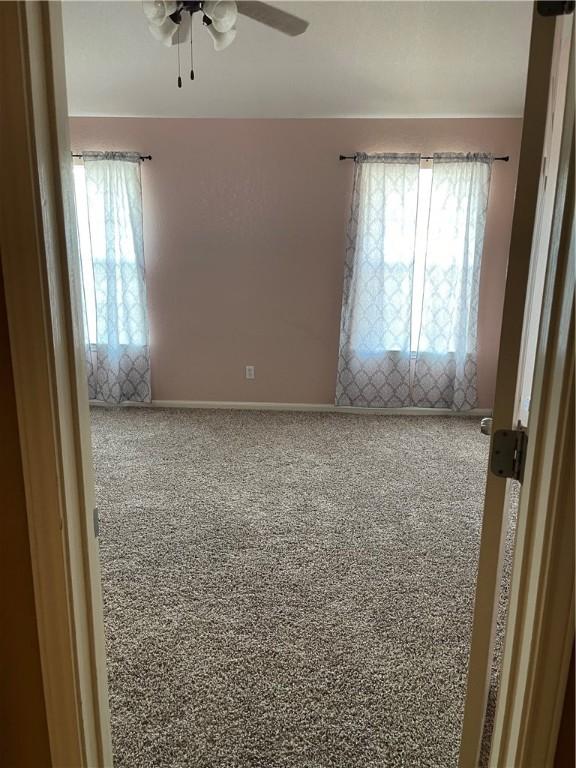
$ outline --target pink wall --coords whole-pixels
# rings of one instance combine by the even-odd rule
[[[332,403],[334,399],[345,239],[353,163],[338,161],[338,154],[358,151],[484,151],[510,155],[510,163],[494,163],[481,282],[479,329],[479,406],[490,407],[492,403],[521,128],[521,119],[255,119],[71,118],[73,149],[130,149],[154,156],[142,166],[153,398],[159,400],[203,400]],[[256,365],[255,381],[244,380],[244,365]]]

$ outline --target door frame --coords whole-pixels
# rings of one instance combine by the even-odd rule
[[[574,214],[575,194],[574,107],[574,40],[572,36],[566,93],[568,97],[564,114],[558,175],[537,349],[534,382],[534,405],[530,413],[530,431],[525,480],[518,509],[517,546],[520,556],[514,560],[509,603],[509,630],[506,635],[490,762],[491,768],[507,765],[537,765],[543,768],[553,765],[568,673],[575,635],[574,622],[575,453],[574,449],[575,381],[574,321],[576,268]]]
[[[1,177],[0,234],[2,241],[2,260],[26,494],[41,662],[52,764],[94,767],[112,765],[97,539],[92,524],[93,507],[90,448],[87,442],[88,399],[83,381],[82,336],[77,304],[72,299],[78,289],[75,229],[71,191],[61,10],[59,2],[32,2],[0,3],[0,55],[12,77],[2,79],[3,123],[0,144],[5,169]],[[531,146],[533,154],[523,151],[519,170],[535,201],[533,207],[525,189],[519,189],[519,198],[525,200],[511,248],[513,263],[524,257],[531,240],[543,130],[539,111],[547,106],[537,91],[543,87],[536,71],[551,53],[551,37],[545,23],[535,22],[536,47],[531,54],[528,105],[535,136],[522,142]],[[467,708],[468,730],[480,738],[485,712]],[[552,387],[558,370],[545,367],[542,372],[543,386]],[[495,427],[508,426],[506,408],[495,410]],[[558,461],[569,460],[569,446],[564,441],[557,445]],[[542,660],[528,647],[527,652],[534,669],[542,669]],[[536,575],[537,561],[526,558],[526,576]],[[520,690],[510,689],[510,702],[520,706]],[[560,541],[551,540],[549,555],[554,561]],[[473,742],[462,740],[463,755],[475,750]],[[530,470],[537,474],[542,457],[536,453]],[[470,678],[478,677],[478,662],[472,657]],[[505,373],[505,355],[500,354],[499,381]],[[504,726],[509,722],[508,711],[498,712]],[[485,684],[485,666],[480,662],[480,683]],[[550,606],[550,594],[542,594],[542,606]],[[461,758],[460,766],[470,768],[476,763]],[[559,435],[552,424],[549,438],[554,442]],[[512,637],[516,627],[512,615],[508,630]],[[499,488],[496,495],[501,501],[506,492]],[[505,313],[504,326],[511,321]]]
[[[533,240],[537,234],[537,214],[542,178],[541,172],[548,113],[550,78],[553,55],[556,22],[555,17],[544,17],[539,14],[534,3],[526,88],[524,117],[504,302],[495,391],[492,432],[515,427],[521,371],[520,364],[522,350],[524,315]],[[479,762],[492,669],[504,551],[509,521],[509,480],[494,475],[488,470],[487,474],[468,671],[467,687],[458,768],[474,768]]]
[[[92,520],[93,507],[90,448],[87,439],[88,406],[78,301],[72,299],[78,289],[74,208],[70,206],[71,170],[66,98],[61,7],[57,2],[1,2],[0,7],[0,54],[2,58],[0,151],[3,163],[0,199],[1,256],[25,490],[39,650],[51,759],[53,766],[112,766],[98,547]]]
[[[536,227],[532,245],[528,291],[526,299],[518,392],[518,417],[524,426],[528,425],[530,399],[534,376],[538,333],[544,293],[544,285],[548,260],[548,244],[550,240],[563,130],[562,118],[566,110],[567,83],[569,75],[571,39],[573,28],[573,14],[557,17],[549,95],[548,117],[543,150],[542,176],[537,207]]]

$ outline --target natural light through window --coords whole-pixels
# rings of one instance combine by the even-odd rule
[[[421,166],[419,176],[418,205],[416,228],[412,298],[411,333],[411,350],[413,354],[417,351],[421,327],[426,257],[428,223],[431,199],[432,181],[432,168],[431,163],[429,167]]]
[[[411,355],[423,350],[435,352],[435,340],[423,325],[430,317],[429,277],[432,268],[437,273],[445,268],[444,261],[452,259],[448,239],[453,228],[448,218],[432,198],[433,178],[432,162],[424,161],[401,172],[394,164],[373,164],[365,171],[362,183],[358,240],[360,258],[353,288],[363,299],[352,319],[351,336],[354,348],[364,360],[394,350]],[[433,205],[435,219],[431,220]]]
[[[87,341],[91,344],[97,344],[96,300],[95,298],[94,277],[91,253],[91,235],[89,223],[88,208],[85,179],[85,171],[82,164],[78,163],[73,165],[76,199],[76,204],[82,274],[83,296],[88,337]]]

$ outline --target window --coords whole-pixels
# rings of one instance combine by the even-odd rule
[[[359,255],[354,288],[363,298],[353,319],[352,340],[357,353],[366,358],[388,351],[410,352],[453,353],[462,337],[462,301],[472,301],[471,281],[473,272],[467,262],[468,254],[475,250],[475,239],[483,230],[483,223],[478,226],[478,210],[484,198],[478,190],[482,187],[465,172],[458,174],[448,163],[433,170],[432,161],[424,160],[418,165],[397,166],[371,165],[360,195],[359,218]],[[461,163],[456,166],[460,170],[465,166]]]
[[[81,260],[86,339],[92,344],[109,344],[111,331],[116,336],[115,341],[121,345],[145,344],[147,339],[143,286],[138,263],[137,243],[133,223],[132,200],[123,182],[121,164],[117,161],[106,182],[96,183],[95,179],[87,180],[84,163],[74,163],[74,176],[79,242]],[[128,171],[132,169],[134,163],[128,163]],[[117,183],[109,183],[111,177]],[[114,318],[110,328],[110,318]]]
[[[76,205],[79,241],[81,262],[83,291],[84,313],[87,337],[87,341],[91,344],[97,344],[96,300],[94,282],[94,274],[92,262],[92,249],[85,175],[85,170],[83,164],[75,163],[73,168],[76,200]],[[96,242],[100,240],[99,248],[103,248],[103,233],[96,231],[92,234]]]
[[[352,207],[348,231],[336,403],[340,405],[449,407],[459,410],[473,407],[477,399],[476,382],[477,323],[480,270],[492,159],[491,155],[436,154],[430,163],[417,154],[357,155]]]
[[[389,191],[382,195],[382,201],[374,199],[380,195],[372,187],[369,191],[369,198],[364,201],[365,208],[375,204],[387,208],[386,212],[370,224],[371,236],[394,255],[388,260],[384,260],[381,249],[369,247],[365,253],[365,267],[380,272],[383,281],[400,286],[399,294],[406,298],[411,307],[410,332],[410,352],[416,354],[421,330],[429,222],[432,188],[432,163],[424,160],[420,166],[415,184],[415,194],[408,199],[406,195],[401,196]],[[380,319],[385,309],[378,299],[390,305],[393,297],[387,296],[387,287],[371,279],[375,300],[359,320],[356,329],[359,341],[358,348],[366,357],[388,350],[401,350],[404,333],[394,331],[394,324],[390,323],[389,331],[383,334]],[[410,228],[414,228],[415,217],[415,237]],[[402,313],[398,311],[396,316],[400,317]]]
[[[113,403],[128,401],[146,402],[150,400],[150,370],[143,239],[142,202],[140,171],[140,156],[136,153],[103,152],[85,152],[82,163],[74,165],[74,176],[81,269],[82,297],[88,376],[89,399]]]
[[[412,353],[416,353],[421,330],[429,220],[432,189],[432,162],[423,160],[419,167],[412,166],[404,173],[397,167],[371,166],[369,182],[362,188],[360,234],[362,242],[362,260],[358,267],[358,288],[372,299],[364,303],[362,312],[355,317],[354,332],[356,350],[363,356],[368,357],[392,350],[405,350],[408,344]],[[406,331],[407,324],[410,328],[408,339]]]
[[[419,173],[418,197],[416,227],[416,237],[414,253],[412,300],[411,329],[410,337],[411,341],[410,348],[412,355],[417,352],[422,319],[422,311],[424,296],[424,282],[426,258],[428,227],[432,187],[432,167],[430,162],[423,161]]]

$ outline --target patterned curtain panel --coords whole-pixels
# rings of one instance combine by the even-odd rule
[[[421,167],[421,155],[357,155],[351,214],[347,238],[336,404],[342,406],[385,407],[412,406],[466,410],[477,405],[476,375],[477,325],[480,268],[492,161],[492,155],[434,155],[432,169]]]
[[[411,405],[410,379],[411,357],[411,310],[419,180],[420,156],[415,154],[401,155],[358,155],[356,159],[352,205],[347,237],[336,404],[342,406],[399,407]]]
[[[467,410],[477,406],[477,325],[480,272],[492,160],[490,155],[434,155],[420,328],[415,348],[416,352],[412,391],[412,404],[416,406],[450,408],[454,410]]]
[[[75,165],[74,169],[83,283],[84,326],[86,343],[89,399],[116,404],[126,401],[147,402],[151,400],[150,369],[143,241],[142,202],[139,155],[130,153],[84,153],[84,163]]]

